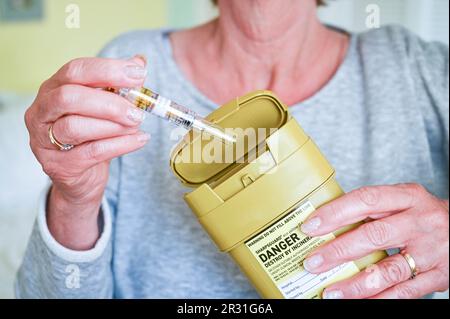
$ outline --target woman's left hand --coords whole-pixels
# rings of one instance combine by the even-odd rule
[[[422,186],[415,184],[402,184],[400,185],[364,187],[347,194],[318,209],[301,227],[302,231],[311,236],[320,236],[334,231],[346,225],[369,219],[370,221],[344,234],[315,250],[304,262],[305,269],[313,273],[321,273],[346,262],[356,260],[375,251],[396,248],[402,249],[414,259],[418,270],[418,275],[410,280],[412,274],[409,264],[400,253],[384,259],[377,264],[374,271],[363,271],[351,278],[334,284],[325,289],[323,297],[336,299],[349,298],[418,298],[436,291],[446,291],[449,286],[449,202],[435,197],[426,191]]]

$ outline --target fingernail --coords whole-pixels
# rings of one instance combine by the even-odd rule
[[[137,140],[140,142],[146,142],[150,139],[150,135],[146,133],[142,133],[138,135],[137,136]]]
[[[146,77],[147,71],[145,68],[136,64],[134,65],[129,65],[125,67],[125,73],[129,78],[136,79],[143,79]]]
[[[321,221],[319,217],[314,217],[309,220],[303,223],[300,227],[300,228],[302,232],[307,234],[314,231],[318,229],[321,224]]]
[[[323,261],[324,261],[323,257],[319,254],[318,255],[314,255],[304,260],[303,265],[305,269],[309,272],[311,272],[313,271],[321,265],[322,265]]]
[[[332,291],[325,290],[323,293],[323,299],[343,299],[344,297],[343,292],[339,290],[330,290]]]
[[[147,63],[147,59],[145,55],[143,54],[139,54],[135,55],[132,59],[140,59],[143,63],[145,66]]]
[[[134,122],[139,123],[141,123],[145,118],[145,112],[137,108],[133,107],[134,108],[129,108],[127,113],[127,117]]]

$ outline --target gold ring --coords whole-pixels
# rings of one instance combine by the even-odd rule
[[[417,267],[416,263],[412,256],[405,252],[407,251],[403,250],[400,253],[404,258],[408,264],[410,268],[411,272],[411,275],[409,279],[413,279],[418,275],[419,271]]]
[[[65,144],[58,141],[55,137],[53,133],[53,124],[51,124],[48,131],[49,138],[51,143],[59,148],[59,150],[63,151],[67,151],[71,150],[74,146],[75,145],[69,144]]]

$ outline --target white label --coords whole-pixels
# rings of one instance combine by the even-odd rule
[[[161,96],[158,96],[158,97],[155,104],[153,109],[152,112],[153,113],[158,116],[162,118],[167,118],[167,113],[169,109],[171,101]]]
[[[302,266],[303,261],[310,252],[322,244],[335,238],[333,234],[329,234],[319,237],[310,237],[300,232],[299,226],[315,209],[313,205],[308,201],[306,201],[284,217],[248,241],[247,240],[246,245],[250,250],[261,266],[277,286],[285,298],[296,298],[298,299],[319,298],[324,288],[334,282],[351,276],[359,271],[355,264],[351,262],[341,265],[327,272],[316,275],[307,272]]]
[[[353,272],[355,266],[353,262],[350,262],[336,267],[332,269],[327,272],[317,275],[312,274],[306,271],[301,271],[297,273],[292,276],[287,280],[278,284],[279,289],[286,298],[291,299],[302,299],[306,296],[310,296],[313,291],[321,290],[333,281],[338,275],[342,275],[342,273]],[[317,296],[319,295],[315,293],[313,297]]]

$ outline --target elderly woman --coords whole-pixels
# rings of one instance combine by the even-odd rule
[[[18,297],[97,297],[101,298],[178,297],[246,298],[258,295],[228,255],[219,253],[181,198],[185,190],[168,169],[168,158],[172,145],[169,127],[152,118],[143,122],[144,114],[121,97],[96,88],[147,86],[206,115],[217,106],[255,89],[271,89],[289,106],[292,114],[313,138],[337,170],[338,179],[348,194],[323,207],[303,225],[302,230],[312,236],[322,235],[348,224],[368,219],[369,223],[319,248],[306,259],[305,266],[312,273],[324,272],[344,262],[362,257],[373,251],[394,248],[404,249],[416,263],[418,274],[413,280],[410,264],[403,254],[393,254],[379,263],[378,271],[371,274],[377,285],[367,285],[369,273],[365,272],[330,286],[324,292],[324,298],[416,298],[449,288],[449,210],[448,197],[449,167],[448,48],[436,43],[426,43],[400,27],[387,27],[353,35],[321,24],[316,16],[317,0],[252,1],[218,0],[219,18],[192,29],[176,31],[161,30],[132,32],[118,37],[101,52],[101,58],[84,58],[73,60],[42,84],[37,97],[25,115],[32,150],[53,183],[44,192],[37,219],[24,260],[17,277],[16,292]],[[49,138],[49,126],[58,142],[75,145],[70,151],[60,151]]]

